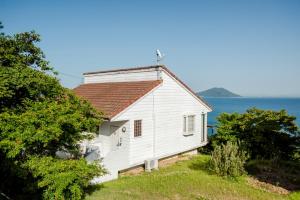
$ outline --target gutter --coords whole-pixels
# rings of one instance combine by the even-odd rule
[[[153,90],[152,98],[153,96],[152,101],[152,113],[153,129],[153,158],[155,158],[156,154],[156,125],[155,121],[156,123],[155,114],[155,95]]]

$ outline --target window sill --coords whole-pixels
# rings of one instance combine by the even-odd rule
[[[183,133],[183,137],[184,135],[185,137],[194,135],[194,133]]]

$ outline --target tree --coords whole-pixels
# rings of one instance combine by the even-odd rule
[[[252,108],[242,114],[234,113],[233,114],[223,113],[218,116],[217,134],[211,138],[212,145],[217,146],[225,143],[229,141],[233,142],[240,141],[242,146],[247,149],[251,156],[251,158],[259,158],[272,159],[276,158],[291,159],[299,146],[298,128],[295,122],[296,117],[288,115],[285,110],[277,111],[263,110]]]
[[[80,158],[79,142],[84,139],[90,139],[92,134],[82,134],[82,132],[95,132],[102,120],[101,114],[96,111],[89,103],[75,96],[72,91],[63,87],[56,78],[57,74],[45,59],[44,52],[35,44],[40,41],[40,36],[33,31],[12,35],[0,34],[0,157],[1,161],[0,168],[0,190],[17,198],[16,193],[29,193],[35,194],[44,191],[44,198],[67,199],[80,199],[83,195],[83,190],[94,176],[100,176],[106,171],[97,163],[88,164],[85,160]],[[72,154],[72,159],[64,160],[56,157],[56,152],[60,150],[67,151]],[[66,174],[70,175],[66,182]],[[48,196],[51,192],[52,197]]]

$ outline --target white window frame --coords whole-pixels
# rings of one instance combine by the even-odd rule
[[[185,114],[187,115],[183,115],[183,123],[182,127],[183,135],[188,136],[188,135],[192,135],[194,134],[196,130],[195,131],[196,125],[196,115],[194,114]],[[191,129],[190,127],[190,123],[189,119],[192,117],[193,117],[192,126],[193,124],[192,129],[193,130],[189,130]]]
[[[206,113],[202,113],[201,116],[201,124],[200,122],[201,126],[201,142],[206,142],[207,140],[207,124],[206,126],[207,122],[206,121],[207,115]]]

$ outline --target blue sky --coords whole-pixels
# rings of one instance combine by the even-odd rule
[[[300,1],[284,0],[242,0],[236,1],[226,0],[195,0],[133,1],[117,0],[107,1],[31,1],[0,0],[0,19],[4,25],[4,32],[9,34],[33,30],[42,35],[42,41],[39,45],[44,51],[47,59],[55,69],[62,73],[59,77],[64,85],[71,88],[76,86],[82,82],[82,72],[124,67],[150,65],[155,64],[155,51],[158,47],[166,56],[162,63],[166,65],[185,82],[196,91],[200,91],[213,87],[223,87],[245,96],[300,96]]]

